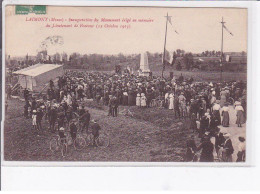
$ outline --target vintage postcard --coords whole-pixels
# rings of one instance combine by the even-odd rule
[[[245,164],[248,158],[246,148],[248,130],[246,122],[247,118],[248,12],[247,8],[187,7],[102,7],[38,5],[6,5],[4,9],[4,64],[5,87],[3,105],[3,158],[4,162],[62,162],[85,162],[86,166],[90,162],[112,162],[117,165],[121,162],[140,162],[144,165],[152,163],[189,164],[213,163],[218,164]]]

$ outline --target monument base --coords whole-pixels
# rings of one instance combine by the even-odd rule
[[[150,75],[150,71],[147,71],[143,72],[139,72],[139,76],[149,76]]]

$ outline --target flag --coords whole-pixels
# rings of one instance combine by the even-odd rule
[[[165,16],[166,17],[168,22],[173,26],[172,24],[171,17],[173,16],[167,16],[169,15]],[[176,34],[180,34],[177,32],[178,31],[174,29],[174,31]]]
[[[168,16],[168,13],[166,17],[168,22],[172,25],[171,18],[173,16]]]
[[[173,54],[169,52],[169,51],[165,49],[165,53],[164,60],[162,57],[162,61],[165,66],[167,64],[165,63],[170,63],[170,65],[173,59]]]
[[[229,31],[225,25],[223,25],[224,29],[231,35],[234,36],[233,33]]]

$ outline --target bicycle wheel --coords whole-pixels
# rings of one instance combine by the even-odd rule
[[[155,107],[156,106],[156,102],[154,98],[151,102],[151,107]]]
[[[66,139],[68,146],[72,145],[73,143],[72,137],[69,135],[66,137]]]
[[[63,143],[61,149],[62,156],[63,156],[64,158],[67,153],[67,144],[65,143]]]
[[[76,137],[76,139],[74,141],[74,148],[77,150],[83,150],[81,149],[85,148],[86,144],[86,142],[84,138],[79,136],[80,137]]]
[[[159,100],[158,102],[158,106],[159,108],[163,108],[164,105],[164,101],[163,100]]]
[[[50,142],[50,150],[53,152],[58,151],[59,147],[58,140],[55,136],[55,138],[52,138]]]
[[[91,135],[86,134],[84,135],[83,136],[83,137],[86,143],[86,146],[88,146],[93,142],[91,136]]]
[[[103,148],[104,148],[108,147],[110,142],[109,141],[109,136],[107,134],[103,133],[99,135],[99,136],[95,141],[97,146]]]

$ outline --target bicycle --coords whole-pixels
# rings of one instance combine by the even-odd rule
[[[99,134],[99,135],[95,140],[95,144],[98,146],[96,147],[104,148],[108,147],[110,143],[109,135],[106,133],[101,131]],[[91,129],[88,133],[84,134],[84,138],[86,143],[86,146],[93,145],[94,141],[93,142],[94,136],[94,134],[93,136]]]
[[[64,158],[67,153],[68,149],[68,143],[70,140],[69,141],[69,136],[66,135],[66,138],[62,138],[62,140],[59,135],[57,135],[51,139],[50,144],[50,150],[53,152],[60,150],[61,150],[61,153]]]
[[[85,139],[82,135],[81,133],[77,133],[76,137],[73,143],[75,149],[77,150],[81,150],[85,148],[86,147],[86,143]]]
[[[80,149],[80,150],[90,145],[93,145],[94,143],[94,135],[92,134],[92,130],[89,130],[87,133],[77,134],[77,136],[75,140],[75,145],[79,144],[81,146]],[[104,148],[108,147],[110,143],[109,135],[107,133],[103,132],[102,131],[96,139],[95,140],[95,145],[96,143],[97,147]],[[78,147],[77,149],[79,149]]]
[[[163,108],[164,102],[164,100],[156,99],[152,99],[151,103],[151,107],[154,107]]]

